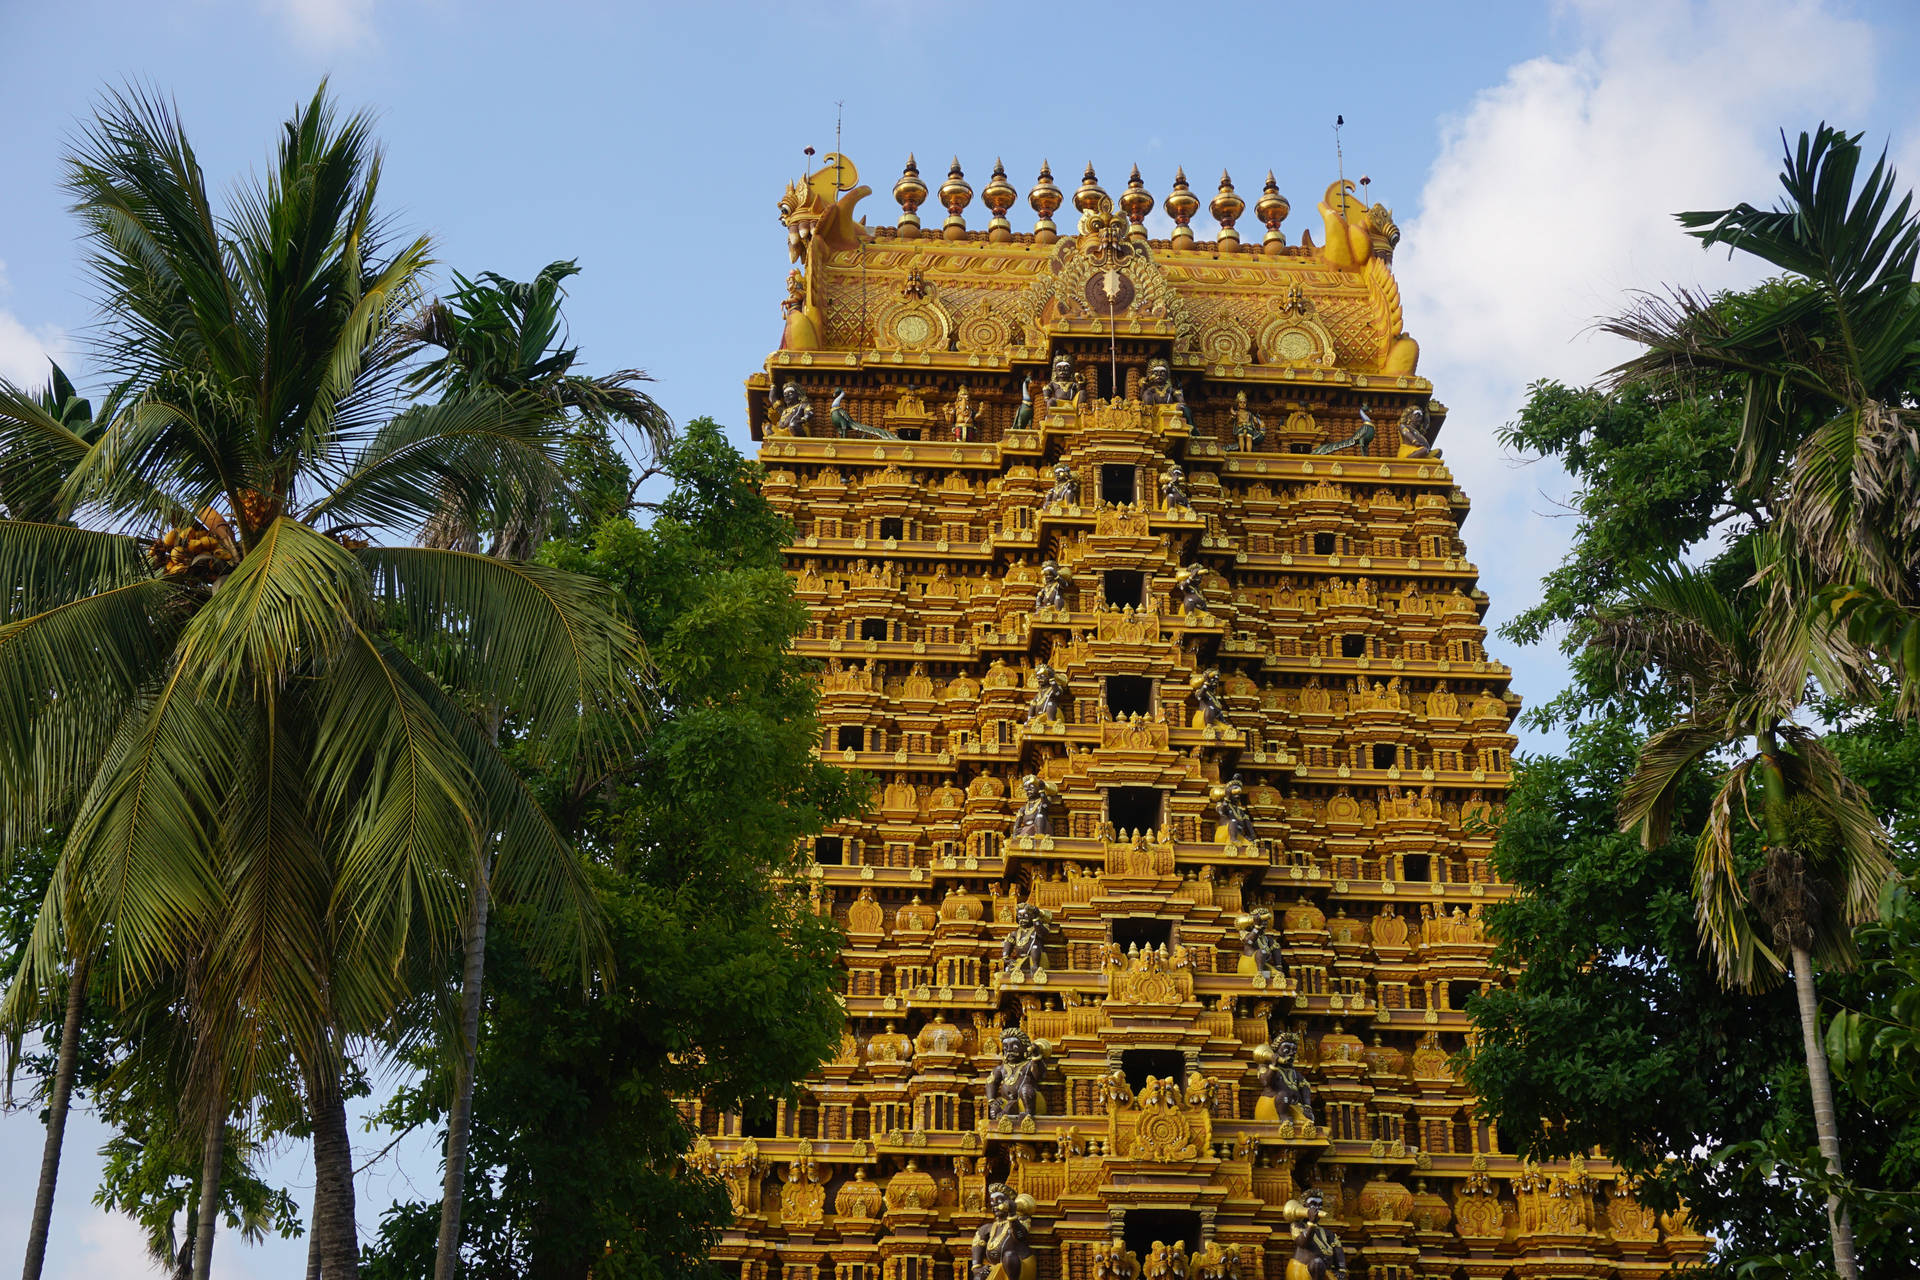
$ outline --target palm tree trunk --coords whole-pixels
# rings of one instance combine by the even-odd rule
[[[316,1178],[314,1227],[326,1280],[358,1280],[358,1256],[351,1146],[343,1097],[333,1074],[322,1067],[315,1070],[308,1084],[314,1127],[314,1155]]]
[[[456,1091],[450,1114],[445,1159],[442,1211],[433,1280],[452,1280],[457,1275],[464,1187],[483,993],[485,948],[490,901],[487,866],[483,860],[473,888],[465,948],[462,995],[460,1056],[455,1075]]]
[[[49,1101],[47,1131],[38,1187],[22,1280],[39,1280],[43,1267],[72,1087],[77,1064],[77,1042],[85,1001],[88,960],[84,956],[76,958],[71,976],[52,1092]]]
[[[209,1280],[215,1230],[220,1204],[220,1187],[224,1153],[226,1099],[224,1090],[216,1089],[209,1115],[203,1148],[203,1158],[196,1218],[193,1270],[193,1280]]]
[[[323,1202],[318,1193],[316,1178],[316,1191],[309,1223],[309,1250],[307,1262],[306,1280],[321,1280],[323,1268],[322,1235],[324,1227],[323,1216]]]
[[[1791,953],[1819,1148],[1827,1163],[1829,1175],[1837,1179],[1843,1173],[1830,1075],[1820,1033],[1811,954],[1798,946]],[[1836,1269],[1843,1280],[1858,1280],[1859,1272],[1856,1260],[1850,1214],[1835,1195],[1828,1198],[1828,1212]]]

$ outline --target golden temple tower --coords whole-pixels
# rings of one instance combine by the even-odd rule
[[[1203,201],[1180,173],[1164,203],[1170,238],[1148,235],[1155,200],[1137,170],[1113,199],[1090,167],[1069,195],[1045,168],[1028,194],[1035,229],[1011,229],[1017,192],[997,163],[978,200],[957,159],[943,181],[910,163],[894,188],[899,223],[869,230],[854,211],[869,191],[846,159],[833,155],[780,201],[793,259],[781,346],[746,386],[770,497],[796,524],[790,570],[814,620],[799,645],[822,662],[823,754],[881,779],[873,811],[814,842],[813,897],[845,927],[846,1031],[838,1054],[763,1126],[689,1104],[701,1134],[691,1160],[727,1181],[736,1214],[716,1252],[747,1280],[1317,1280],[1340,1269],[1373,1280],[1651,1276],[1704,1253],[1684,1218],[1645,1210],[1599,1155],[1544,1169],[1508,1156],[1448,1067],[1469,1031],[1465,999],[1495,979],[1481,912],[1505,893],[1488,859],[1509,778],[1510,671],[1483,649],[1485,601],[1459,533],[1469,507],[1433,443],[1445,418],[1400,317],[1393,216],[1336,182],[1318,205],[1319,243],[1281,231],[1290,207],[1270,174],[1251,210],[1264,232],[1234,229],[1248,205],[1225,174],[1206,205],[1219,231],[1202,241],[1191,224]]]

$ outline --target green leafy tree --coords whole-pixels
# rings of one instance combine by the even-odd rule
[[[645,528],[621,517],[545,548],[544,558],[615,585],[652,657],[658,689],[654,720],[628,767],[590,792],[535,771],[535,786],[587,857],[616,958],[615,979],[586,993],[543,976],[511,938],[489,937],[487,1008],[477,1076],[462,1274],[471,1277],[664,1277],[706,1273],[705,1252],[729,1205],[717,1180],[673,1168],[693,1138],[673,1100],[701,1096],[709,1109],[745,1108],[756,1116],[834,1049],[841,1029],[836,927],[814,910],[799,876],[804,838],[857,809],[864,787],[817,758],[816,696],[808,665],[788,647],[807,622],[781,564],[790,529],[757,490],[758,468],[745,462],[710,420],[695,420],[665,459],[673,489]],[[433,1258],[433,1206],[399,1206],[388,1218],[368,1272],[385,1280],[421,1280]],[[444,1122],[445,1063],[429,1056],[427,1076],[397,1099],[389,1118],[402,1125]]]
[[[458,275],[450,298],[431,303],[414,323],[413,334],[422,344],[445,352],[408,376],[407,384],[450,401],[510,397],[517,405],[534,407],[566,430],[566,486],[516,497],[513,508],[492,512],[488,554],[523,562],[553,529],[577,529],[626,511],[634,496],[616,440],[625,436],[650,455],[658,455],[673,437],[670,417],[639,386],[648,376],[635,368],[593,377],[576,371],[579,349],[569,346],[561,310],[565,280],[579,271],[572,261],[549,263],[532,282],[520,283],[487,271],[477,282]],[[452,1280],[458,1261],[476,1053],[479,1036],[490,906],[488,866],[476,875],[463,924],[459,1030],[454,1046],[453,1097],[448,1124],[435,1279]],[[429,521],[428,542],[478,549],[480,532],[466,524],[456,506],[450,505]],[[488,708],[488,721],[497,725],[501,719]]]
[[[64,991],[67,964],[90,964],[118,1017],[173,1000],[185,1011],[182,1125],[203,1135],[193,1274],[208,1273],[229,1119],[279,1080],[297,1081],[315,1144],[315,1238],[329,1277],[354,1275],[357,1257],[343,1087],[357,1042],[384,1025],[420,971],[451,950],[480,852],[498,843],[495,893],[521,903],[539,955],[590,954],[595,907],[571,852],[465,706],[506,707],[531,730],[564,729],[587,707],[608,725],[638,721],[635,642],[603,583],[547,565],[519,565],[451,550],[370,544],[383,531],[418,527],[450,502],[474,514],[554,487],[564,446],[548,415],[496,395],[394,409],[408,342],[400,322],[418,307],[427,241],[385,244],[375,202],[381,162],[366,117],[337,118],[323,88],[285,123],[272,165],[217,213],[186,133],[165,103],[136,93],[110,95],[69,159],[68,177],[101,293],[100,364],[121,388],[117,412],[89,440],[49,414],[0,417],[0,449],[26,493],[54,492],[53,521],[0,520],[0,580],[13,585],[0,620],[0,828],[8,849],[67,831],[4,1005],[15,1043],[44,1000]]]

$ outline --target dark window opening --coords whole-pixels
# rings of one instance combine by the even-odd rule
[[[1346,634],[1341,637],[1341,655],[1346,658],[1356,658],[1367,656],[1367,637],[1362,634]]]
[[[843,847],[843,838],[838,836],[818,836],[814,842],[814,861],[821,865],[843,865],[844,858]]]
[[[1135,467],[1123,464],[1106,464],[1101,467],[1101,498],[1103,502],[1121,505],[1130,504],[1135,501]]]
[[[1330,532],[1318,532],[1313,535],[1313,547],[1315,555],[1332,555],[1336,553],[1336,535]]]
[[[1107,790],[1108,819],[1116,832],[1155,832],[1161,824],[1162,795],[1158,789],[1146,787],[1116,787]]]
[[[1156,1242],[1170,1245],[1176,1242],[1183,1242],[1190,1256],[1202,1248],[1200,1215],[1195,1211],[1158,1209],[1129,1209],[1124,1212],[1124,1246],[1142,1259],[1146,1258]]]
[[[1403,878],[1409,882],[1427,882],[1431,880],[1431,860],[1428,854],[1410,854],[1402,855]]]
[[[838,726],[836,737],[837,749],[844,751],[848,750],[859,751],[863,749],[864,739],[864,731],[861,726]]]
[[[1479,984],[1471,981],[1452,981],[1447,984],[1447,1008],[1454,1010],[1465,1010],[1470,997],[1478,993]]]
[[[880,519],[879,526],[879,536],[883,539],[904,539],[904,519],[899,517],[889,517]]]
[[[860,639],[868,641],[884,641],[888,639],[888,622],[884,619],[869,618],[860,621]]]
[[[742,1113],[742,1136],[756,1138],[773,1138],[777,1136],[777,1103],[765,1103],[763,1111],[751,1104]]]
[[[1172,921],[1148,917],[1121,917],[1112,920],[1110,926],[1113,943],[1124,951],[1136,946],[1147,948],[1171,947]]]
[[[1127,1049],[1122,1052],[1122,1068],[1130,1088],[1137,1092],[1143,1087],[1148,1077],[1173,1080],[1177,1083],[1183,1081],[1185,1074],[1185,1058],[1178,1049]]]
[[[1372,747],[1373,768],[1380,770],[1393,769],[1397,764],[1397,749],[1393,744],[1377,743]]]
[[[1105,603],[1111,608],[1140,607],[1144,601],[1145,574],[1141,571],[1131,570],[1110,570],[1105,573],[1103,578]]]
[[[1114,718],[1130,715],[1150,715],[1153,684],[1152,678],[1141,676],[1108,676],[1105,681],[1105,693],[1107,709]]]

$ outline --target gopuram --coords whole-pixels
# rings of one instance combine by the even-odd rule
[[[870,190],[833,154],[779,202],[793,260],[780,345],[746,387],[769,496],[795,523],[790,570],[813,619],[799,646],[821,662],[823,754],[880,780],[871,812],[816,839],[810,870],[814,904],[844,926],[846,1030],[837,1054],[764,1124],[687,1103],[700,1135],[689,1161],[726,1182],[736,1214],[716,1253],[743,1280],[1423,1280],[1655,1276],[1705,1255],[1685,1216],[1644,1208],[1600,1154],[1544,1167],[1508,1155],[1448,1066],[1468,1035],[1467,998],[1495,980],[1482,912],[1505,894],[1488,861],[1510,774],[1511,673],[1483,649],[1485,600],[1460,535],[1468,507],[1436,445],[1446,418],[1405,329],[1392,263],[1399,232],[1389,211],[1335,182],[1295,244],[1282,229],[1290,207],[1269,175],[1242,240],[1246,202],[1225,176],[1204,204],[1217,229],[1200,239],[1201,197],[1180,173],[1163,202],[1171,236],[1148,234],[1156,202],[1136,168],[1115,199],[1091,169],[1070,193],[1043,167],[1028,196],[1031,230],[1010,225],[1018,194],[999,165],[977,195],[958,163],[933,187],[910,160],[893,189],[898,223],[869,229],[854,211]]]

